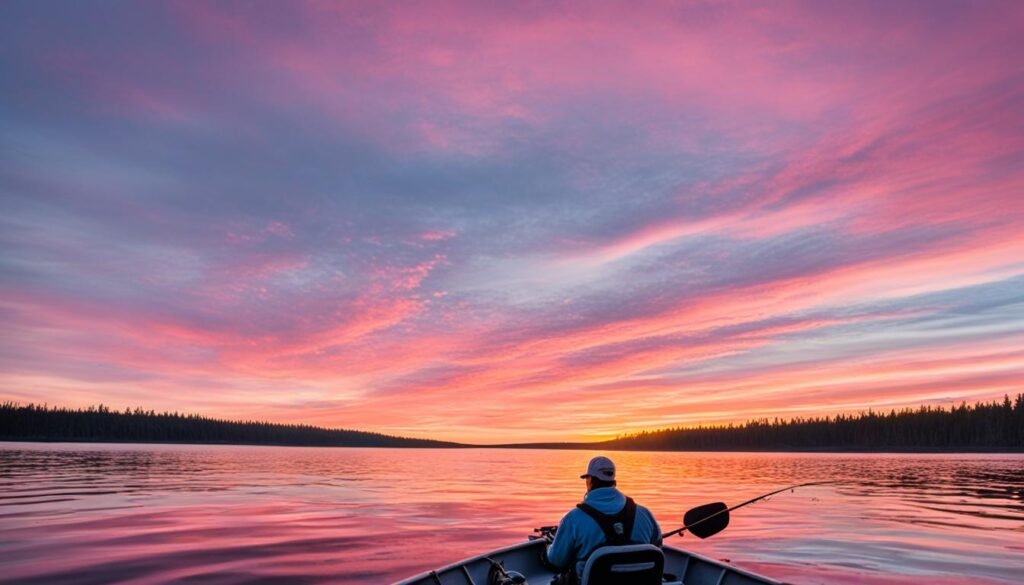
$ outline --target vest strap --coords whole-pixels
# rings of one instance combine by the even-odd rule
[[[606,539],[606,545],[617,546],[632,544],[632,534],[635,521],[637,506],[631,498],[627,497],[624,507],[617,514],[608,515],[585,503],[581,503],[576,506],[593,519],[603,531]]]

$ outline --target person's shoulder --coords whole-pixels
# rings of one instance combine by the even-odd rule
[[[655,517],[647,507],[637,504],[637,516],[639,520],[634,530],[640,530],[642,534],[649,534],[649,542],[656,545],[661,546],[662,540],[660,525]]]
[[[574,507],[564,515],[559,524],[559,532],[565,535],[576,535],[582,530],[586,530],[584,527],[589,518],[583,511],[578,508]]]
[[[577,507],[573,507],[564,515],[562,519],[562,523],[574,523],[578,521],[583,516],[585,516],[585,514],[582,510]]]
[[[643,514],[644,514],[653,519],[654,517],[653,513],[646,507],[640,504],[636,504],[637,512]]]

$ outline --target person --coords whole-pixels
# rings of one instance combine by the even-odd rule
[[[617,489],[615,464],[608,457],[598,456],[590,460],[586,471],[580,478],[585,479],[587,492],[582,502],[564,516],[545,552],[546,561],[554,568],[565,573],[557,583],[574,583],[582,573],[587,560],[594,551],[602,546],[636,544],[652,544],[662,547],[662,533],[657,521],[648,509],[637,504]]]

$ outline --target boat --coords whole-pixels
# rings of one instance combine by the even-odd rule
[[[393,585],[501,585],[506,584],[549,585],[556,573],[543,565],[541,553],[547,541],[541,539],[534,539],[477,556],[434,570],[425,572],[398,582]],[[664,556],[664,573],[668,583],[679,585],[783,585],[778,581],[681,549],[666,545],[660,550]]]
[[[590,554],[580,580],[583,585],[782,585],[779,581],[682,549],[666,545],[659,547],[649,544],[633,544],[622,546],[602,546]],[[556,533],[557,525],[536,528],[527,541],[480,555],[400,581],[393,585],[550,585],[557,573],[544,562],[542,553]],[[664,539],[685,532],[703,540],[721,532],[729,525],[731,512],[778,494],[804,487],[828,484],[833,481],[815,481],[786,486],[730,507],[721,501],[695,507],[684,513],[684,526],[661,534]]]

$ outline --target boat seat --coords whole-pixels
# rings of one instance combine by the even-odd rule
[[[592,553],[587,561],[580,581],[581,585],[663,585],[664,554],[660,548],[649,544],[620,546],[607,546],[599,548]]]

